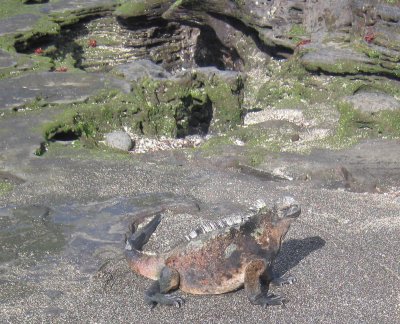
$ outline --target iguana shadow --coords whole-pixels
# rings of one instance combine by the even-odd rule
[[[275,275],[280,277],[300,263],[300,261],[307,257],[308,255],[324,246],[326,242],[325,240],[318,236],[314,236],[301,239],[292,239],[287,241],[282,244],[281,250],[277,257],[273,268]]]

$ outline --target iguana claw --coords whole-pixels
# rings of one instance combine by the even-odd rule
[[[286,299],[278,295],[263,293],[262,293],[255,297],[255,299],[251,302],[256,305],[260,305],[265,307],[269,306],[282,305],[286,302]]]
[[[182,307],[184,305],[185,301],[184,299],[178,296],[169,294],[165,295],[157,294],[156,296],[150,297],[148,301],[151,306],[151,309],[154,309],[158,304],[163,305],[174,306],[178,308]]]

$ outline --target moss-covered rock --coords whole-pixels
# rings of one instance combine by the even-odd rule
[[[13,187],[13,185],[5,181],[0,180],[0,196],[3,195],[4,195],[12,191]]]
[[[117,16],[125,19],[130,18],[146,16],[159,16],[175,1],[171,0],[129,0],[123,2],[116,10],[114,14]]]
[[[155,136],[182,137],[193,134],[204,134],[208,132],[218,132],[228,130],[241,123],[243,114],[242,107],[242,95],[243,81],[239,74],[232,73],[218,75],[218,71],[213,69],[201,70],[185,74],[178,78],[156,80],[146,77],[132,84],[133,91],[129,93],[124,93],[117,91],[104,91],[84,103],[72,105],[61,105],[62,112],[55,121],[46,125],[44,131],[45,139],[49,141],[64,137],[101,140],[104,133],[123,127],[129,128],[132,132],[148,136]]]

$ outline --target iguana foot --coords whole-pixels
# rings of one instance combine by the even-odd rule
[[[286,277],[274,278],[271,282],[272,285],[277,286],[290,285],[296,282],[296,278],[292,276],[288,276]]]
[[[255,305],[260,305],[264,307],[271,306],[280,305],[284,305],[286,301],[284,298],[278,295],[271,294],[265,293],[260,293],[260,294],[250,299],[250,302]]]
[[[175,306],[179,308],[184,304],[184,300],[180,297],[170,294],[166,293],[179,287],[179,273],[174,269],[168,267],[164,267],[161,272],[159,280],[154,282],[145,293],[145,299],[147,303],[151,304],[153,309],[157,304]]]
[[[157,306],[157,304],[163,305],[174,306],[178,308],[179,308],[184,305],[185,302],[184,299],[178,296],[170,294],[163,294],[159,293],[151,296],[146,295],[145,299],[148,304],[152,305],[152,309]]]

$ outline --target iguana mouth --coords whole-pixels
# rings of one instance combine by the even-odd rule
[[[300,214],[301,213],[301,209],[300,206],[296,205],[293,205],[289,207],[285,214],[285,217],[293,218],[297,218]]]

